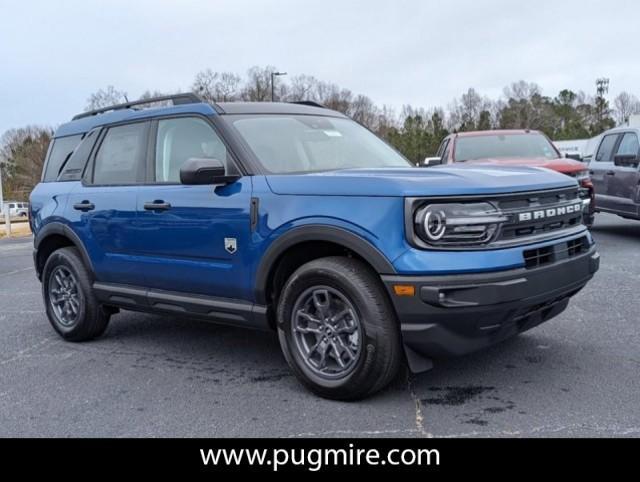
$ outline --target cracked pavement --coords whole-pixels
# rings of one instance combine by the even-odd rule
[[[345,436],[434,437],[640,436],[640,298],[637,294],[640,278],[640,223],[600,214],[593,232],[602,256],[601,271],[560,316],[510,341],[466,357],[437,363],[432,371],[418,375],[400,374],[388,389],[370,399],[355,403],[327,401],[314,396],[297,384],[281,355],[275,335],[169,317],[126,312],[114,316],[106,334],[96,341],[78,344],[64,342],[54,332],[45,318],[40,291],[32,266],[31,239],[0,240],[0,436],[202,436],[206,437],[275,436],[292,437]]]

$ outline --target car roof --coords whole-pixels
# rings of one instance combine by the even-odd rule
[[[217,104],[219,114],[282,114],[305,115],[319,115],[324,116],[347,117],[339,112],[323,107],[319,104],[311,103],[265,102],[222,102]]]
[[[540,134],[540,131],[529,129],[498,129],[494,130],[468,131],[453,134],[457,137],[473,137],[478,136],[501,135],[510,135],[533,134]]]
[[[152,108],[117,107],[116,110],[97,111],[78,115],[71,121],[60,125],[54,134],[55,138],[77,135],[83,134],[97,127],[128,121],[149,119],[154,117],[184,114],[218,115],[249,114],[281,114],[304,115],[318,115],[338,117],[347,117],[340,113],[311,102],[294,103],[278,102],[225,102],[212,104],[202,101],[175,105]],[[153,103],[152,98],[148,102]]]

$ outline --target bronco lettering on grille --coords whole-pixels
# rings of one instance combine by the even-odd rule
[[[518,216],[518,222],[524,222],[534,220],[544,219],[569,214],[580,213],[582,208],[582,203],[576,203],[570,205],[527,212],[519,213]]]

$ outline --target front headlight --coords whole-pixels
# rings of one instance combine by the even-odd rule
[[[428,204],[417,209],[414,216],[414,230],[422,241],[434,247],[482,245],[488,243],[493,240],[501,224],[509,219],[503,215],[491,203],[483,202],[473,203],[450,203]]]

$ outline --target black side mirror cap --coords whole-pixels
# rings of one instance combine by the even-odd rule
[[[180,180],[182,184],[189,185],[211,185],[228,184],[236,181],[241,176],[237,175],[227,175],[224,162],[218,159],[210,158],[189,158],[182,166],[180,170]]]
[[[583,159],[581,155],[579,154],[569,153],[565,153],[564,157],[570,159],[572,159],[578,161],[583,162]]]
[[[632,155],[614,155],[614,165],[619,166],[633,167],[637,167],[640,161],[639,156],[631,154]]]

